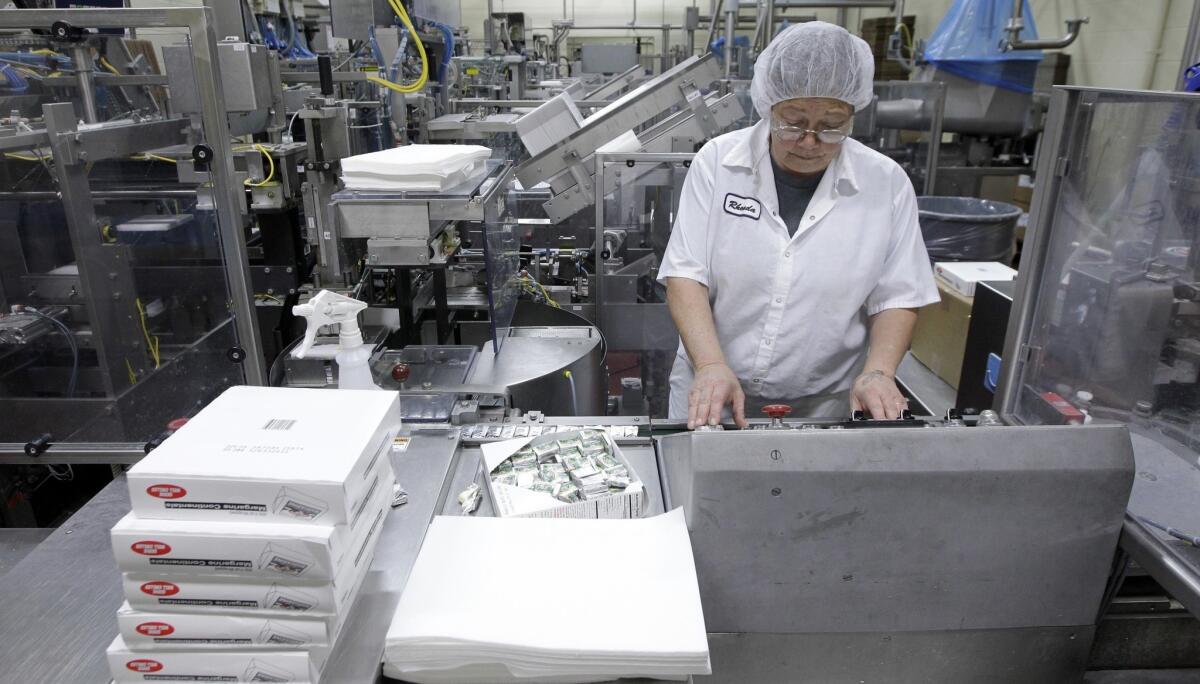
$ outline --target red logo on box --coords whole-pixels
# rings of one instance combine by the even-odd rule
[[[170,635],[175,631],[172,625],[162,622],[148,622],[137,625],[136,630],[140,634],[151,637],[161,637]]]
[[[151,496],[162,499],[177,499],[187,495],[187,490],[180,486],[171,484],[155,484],[146,488],[146,492]]]
[[[126,664],[127,669],[140,673],[154,673],[164,668],[163,664],[157,661],[149,659],[138,659],[129,661]]]
[[[171,547],[167,544],[162,542],[149,540],[135,542],[131,545],[131,549],[136,553],[146,556],[159,556],[167,554],[171,551]]]
[[[171,596],[176,594],[181,590],[176,584],[164,581],[154,581],[144,583],[140,586],[140,590],[144,593],[153,596]]]

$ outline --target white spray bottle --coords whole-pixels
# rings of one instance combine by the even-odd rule
[[[369,366],[371,351],[365,344],[357,320],[358,313],[367,308],[367,303],[327,290],[322,290],[306,303],[293,307],[293,314],[307,319],[307,329],[303,340],[295,353],[297,358],[303,358],[314,344],[319,328],[333,324],[339,324],[339,349],[336,355],[339,376],[338,389],[381,389],[374,383]]]

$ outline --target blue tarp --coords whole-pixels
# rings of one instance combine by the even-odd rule
[[[1008,37],[1004,30],[1011,16],[1012,4],[1011,0],[956,0],[931,36],[924,51],[924,59],[938,68],[960,77],[1024,93],[1032,92],[1038,64],[1042,58],[1041,51],[1024,50],[1004,52],[1000,46]],[[1028,0],[1024,0],[1022,39],[1035,39],[1038,35]]]

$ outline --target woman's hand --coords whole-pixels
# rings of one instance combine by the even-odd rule
[[[709,363],[695,369],[693,381],[688,396],[689,411],[688,428],[693,429],[704,424],[715,425],[720,423],[722,410],[726,404],[732,404],[735,423],[742,428],[749,427],[744,415],[745,395],[734,372],[725,363]]]
[[[897,387],[894,377],[881,370],[871,370],[863,373],[855,379],[851,392],[851,411],[863,410],[869,413],[871,418],[892,420],[900,418],[902,410],[908,407],[907,401]]]

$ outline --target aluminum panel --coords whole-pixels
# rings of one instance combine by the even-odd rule
[[[757,431],[689,433],[661,438],[662,462],[670,505],[684,506],[691,532],[708,630],[718,632],[833,632],[926,631],[1091,625],[1097,616],[1130,491],[1134,464],[1128,433],[1123,426],[1092,425],[1075,427],[1028,427]],[[1036,559],[1038,571],[1031,582],[1029,559]]]

